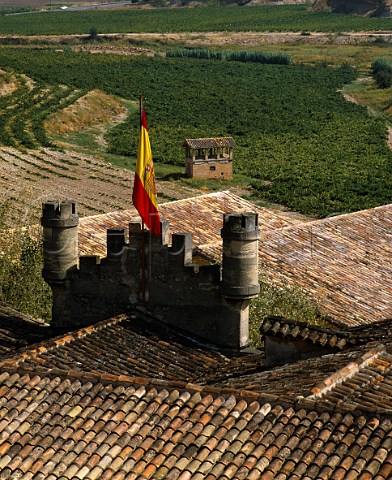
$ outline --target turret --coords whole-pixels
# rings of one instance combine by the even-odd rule
[[[68,201],[49,201],[44,204],[41,222],[43,227],[44,261],[43,277],[52,289],[53,299],[51,327],[58,330],[79,328],[126,312],[131,308],[147,313],[156,319],[225,349],[237,351],[247,348],[249,341],[249,300],[259,293],[258,272],[258,215],[251,213],[235,213],[225,214],[221,233],[223,240],[223,257],[222,274],[219,264],[198,263],[193,257],[192,238],[191,233],[174,233],[169,245],[170,234],[168,221],[161,219],[162,235],[156,238],[145,231],[143,237],[140,222],[131,222],[129,226],[129,241],[123,228],[112,228],[107,231],[107,255],[104,259],[94,255],[82,256],[78,262],[78,246],[77,233],[79,220],[75,203]]]
[[[62,283],[71,271],[77,268],[78,254],[78,233],[77,231],[79,220],[76,207],[76,203],[69,201],[49,201],[43,204],[41,223],[43,227],[43,250],[44,260],[43,277],[49,284]]]
[[[224,223],[221,233],[223,241],[222,275],[221,290],[222,296],[228,299],[240,300],[244,300],[252,298],[258,295],[260,289],[258,277],[258,241],[259,237],[258,226],[258,215],[254,213],[229,213],[224,215]]]

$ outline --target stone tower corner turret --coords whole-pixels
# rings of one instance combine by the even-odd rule
[[[79,219],[75,202],[67,201],[49,201],[43,204],[41,223],[43,227],[43,244],[44,260],[43,277],[49,284],[54,283],[63,282],[71,270],[77,269],[78,255],[78,229]]]

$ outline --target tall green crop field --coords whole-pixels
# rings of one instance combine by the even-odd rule
[[[270,6],[266,5],[250,7],[217,7],[209,6],[193,8],[163,8],[147,10],[138,9],[132,10],[99,10],[48,12],[0,17],[0,34],[42,35],[47,34],[88,34],[92,27],[96,28],[99,33],[135,33],[154,32],[158,33],[228,31],[296,31],[345,32],[349,31],[392,30],[392,20],[383,18],[368,18],[356,16],[308,11],[308,5],[298,5]]]
[[[284,204],[295,210],[320,216],[368,208],[392,202],[392,154],[387,147],[387,130],[383,121],[369,115],[365,108],[346,102],[339,90],[357,76],[350,66],[331,68],[322,66],[308,67],[301,65],[268,65],[187,58],[177,59],[130,57],[23,49],[1,48],[0,53],[0,64],[48,83],[65,84],[73,88],[91,89],[96,88],[136,101],[139,95],[144,95],[147,109],[150,135],[155,161],[182,165],[184,153],[181,146],[185,138],[220,136],[233,136],[237,144],[234,163],[235,172],[246,176],[260,198]],[[136,115],[107,135],[111,151],[134,156],[137,150],[138,132],[138,119]]]

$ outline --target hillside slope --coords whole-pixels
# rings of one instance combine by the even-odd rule
[[[376,17],[392,17],[392,0],[315,0],[312,9],[315,10],[327,11],[335,13],[351,14]]]

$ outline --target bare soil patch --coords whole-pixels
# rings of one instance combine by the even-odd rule
[[[120,55],[140,55],[153,56],[157,53],[153,50],[144,48],[134,47],[125,47],[105,45],[106,46],[94,45],[79,45],[73,48],[77,51],[93,53],[104,53]]]
[[[59,112],[57,112],[50,117],[44,125],[49,134],[56,135],[62,135],[88,128],[92,128],[107,122],[119,123],[125,119],[128,111],[124,104],[123,100],[107,94],[99,90],[92,90],[68,107]]]
[[[4,96],[12,93],[18,89],[20,85],[20,83],[14,75],[11,75],[6,72],[5,71],[0,69],[0,96]]]

